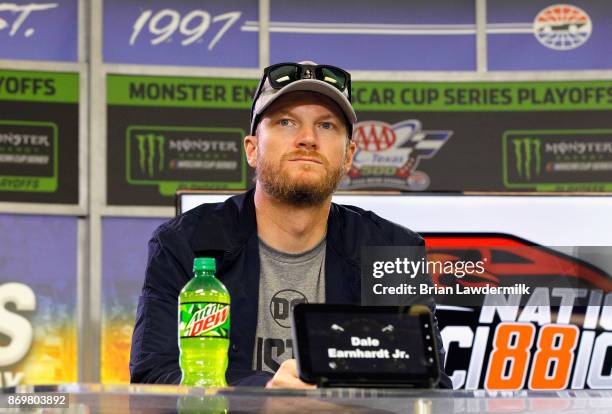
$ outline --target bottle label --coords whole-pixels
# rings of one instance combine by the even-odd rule
[[[229,315],[230,309],[230,305],[221,303],[211,303],[202,302],[198,303],[184,303],[179,305],[180,319],[179,330],[181,338],[198,337],[205,337],[228,338],[230,326],[230,320]]]

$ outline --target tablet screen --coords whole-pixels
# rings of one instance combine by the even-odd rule
[[[294,308],[296,337],[299,359],[298,363],[306,378],[312,381],[320,377],[341,379],[349,381],[353,378],[360,381],[387,379],[395,381],[403,381],[420,380],[437,373],[437,360],[430,315],[415,315],[404,312],[398,312],[398,308],[388,307],[350,307],[334,305],[299,305]]]

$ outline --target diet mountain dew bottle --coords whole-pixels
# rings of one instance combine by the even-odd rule
[[[215,276],[216,266],[214,258],[195,258],[193,270],[195,275],[182,289],[179,296],[179,333],[180,365],[182,372],[182,379],[181,384],[191,386],[214,387],[223,387],[227,386],[225,374],[228,363],[229,333],[230,327],[230,296],[228,291],[225,287]]]

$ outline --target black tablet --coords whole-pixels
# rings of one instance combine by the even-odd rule
[[[426,306],[397,307],[377,306],[365,307],[350,305],[312,304],[301,303],[293,308],[293,342],[300,378],[305,382],[325,387],[410,387],[431,388],[439,382],[439,364],[431,313]]]

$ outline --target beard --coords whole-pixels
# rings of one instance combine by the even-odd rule
[[[332,166],[326,158],[312,151],[298,150],[284,155],[276,165],[268,161],[257,148],[256,179],[268,194],[278,200],[297,207],[307,207],[321,204],[335,191],[344,173],[342,165]],[[300,156],[315,158],[321,162],[325,170],[325,174],[317,181],[299,178],[294,180],[283,166],[288,160]],[[307,166],[311,168],[315,166]]]

